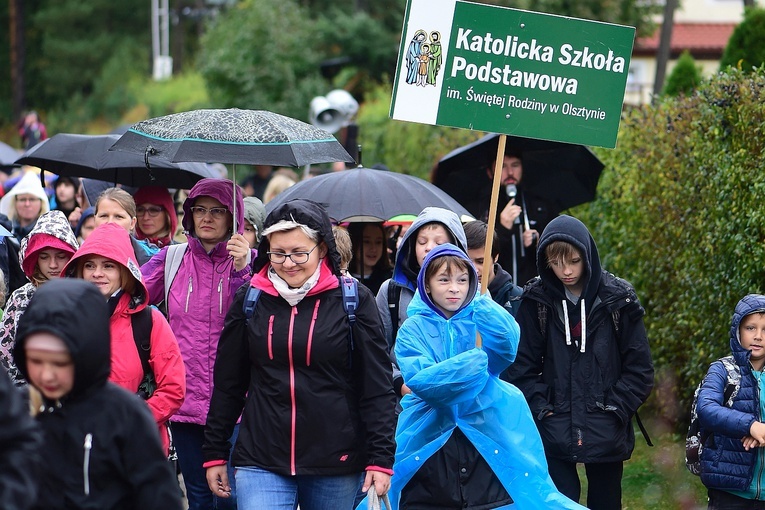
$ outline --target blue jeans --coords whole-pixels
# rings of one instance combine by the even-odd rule
[[[229,457],[228,468],[229,481],[232,489],[230,498],[218,498],[213,495],[208,486],[206,478],[206,470],[202,467],[203,461],[202,447],[204,440],[204,425],[174,422],[171,424],[174,443],[178,454],[178,464],[182,473],[188,502],[190,510],[236,510],[237,506],[236,491],[233,467]],[[229,441],[233,446],[238,435],[239,425],[237,424]]]
[[[239,510],[295,510],[299,504],[301,510],[353,510],[356,493],[362,482],[362,473],[349,475],[333,476],[315,476],[309,475],[283,476],[255,467],[238,467],[236,473]]]

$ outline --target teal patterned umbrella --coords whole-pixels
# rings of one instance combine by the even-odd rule
[[[336,162],[355,162],[332,134],[304,122],[268,111],[233,109],[202,109],[154,118],[139,122],[131,127],[110,150],[125,151],[157,156],[173,162],[196,161],[215,163],[286,166],[296,167],[310,164]]]

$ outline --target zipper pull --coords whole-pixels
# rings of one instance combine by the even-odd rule
[[[193,286],[192,284],[193,280],[193,276],[190,275],[189,277],[187,294],[185,306],[185,310],[186,314],[188,312],[188,308],[190,296],[193,290]]]
[[[88,433],[85,437],[84,444],[84,456],[83,467],[84,489],[84,493],[87,497],[90,494],[89,469],[90,456],[92,448],[92,434]]]
[[[218,289],[219,297],[219,314],[222,313],[223,295],[222,297],[222,293],[223,281],[222,276],[219,281]]]

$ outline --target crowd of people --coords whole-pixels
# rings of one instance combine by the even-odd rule
[[[453,211],[427,206],[405,230],[374,222],[334,225],[326,208],[308,199],[292,199],[267,213],[263,202],[226,179],[203,179],[182,195],[161,187],[123,188],[84,179],[57,178],[49,196],[36,173],[28,172],[2,197],[0,223],[8,230],[0,249],[1,280],[9,296],[0,333],[0,389],[4,474],[0,486],[9,508],[166,508],[211,509],[215,508],[328,510],[364,508],[370,491],[401,509],[620,509],[623,466],[635,447],[632,419],[652,390],[654,373],[640,302],[631,284],[602,269],[595,241],[582,221],[566,215],[532,221],[529,228],[514,230],[532,197],[507,197],[501,206],[496,232],[480,219],[464,223]],[[762,500],[759,447],[765,446],[765,426],[759,421],[765,334],[765,296],[748,296],[736,309],[730,342],[738,370],[738,391],[728,394],[729,364],[713,365],[699,392],[698,417],[714,438],[701,453],[712,508],[754,508]],[[264,193],[273,176],[260,171],[247,185]],[[522,172],[510,154],[504,179],[519,181]],[[720,467],[715,447],[737,467]],[[584,496],[577,466],[583,464],[588,487]],[[484,251],[490,231],[494,235],[487,265]],[[508,264],[505,249],[524,257]]]

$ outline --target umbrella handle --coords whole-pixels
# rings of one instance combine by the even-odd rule
[[[155,155],[157,154],[157,150],[150,145],[146,147],[144,154],[144,160],[146,168],[149,169],[151,168],[149,160],[149,156],[151,155]]]

